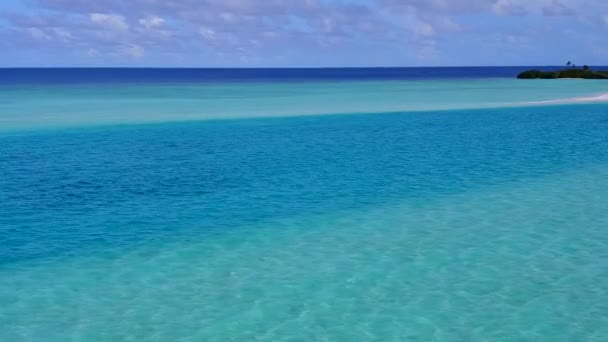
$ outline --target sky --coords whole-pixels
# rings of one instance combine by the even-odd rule
[[[561,65],[570,59],[578,64],[608,65],[608,1],[602,0],[0,0],[0,67],[125,66],[160,67],[291,67],[421,66],[522,65]]]

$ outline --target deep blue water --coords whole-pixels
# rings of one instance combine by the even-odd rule
[[[184,230],[195,235],[235,228],[279,216],[322,213],[347,208],[362,208],[403,200],[409,197],[438,196],[529,177],[535,177],[608,160],[608,122],[605,105],[417,113],[263,119],[156,125],[59,131],[40,134],[22,134],[0,138],[0,228],[0,264],[25,259],[79,253],[106,247],[126,247],[146,241],[174,237]]]
[[[88,84],[121,83],[213,83],[238,82],[306,81],[338,81],[361,80],[403,80],[476,78],[513,77],[523,70],[539,68],[549,70],[559,68],[554,66],[511,66],[507,67],[400,67],[378,68],[232,68],[228,69],[216,68],[8,68],[0,69],[0,84],[8,85],[21,84],[72,84],[84,83]]]

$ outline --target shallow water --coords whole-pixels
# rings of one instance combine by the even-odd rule
[[[203,238],[194,233],[172,242],[158,241],[113,255],[96,254],[59,261],[42,261],[11,264],[1,270],[0,291],[4,294],[2,315],[3,339],[10,340],[173,340],[182,338],[188,340],[359,340],[482,341],[502,339],[561,341],[600,341],[606,336],[608,279],[604,270],[608,256],[606,246],[608,167],[552,176],[526,184],[515,183],[482,191],[359,211],[346,211],[318,216],[279,219],[238,231]]]
[[[482,341],[495,340],[549,341],[602,341],[608,334],[608,279],[605,270],[608,260],[608,104],[590,104],[502,108],[453,109],[464,103],[527,101],[601,93],[603,85],[582,82],[580,88],[553,83],[533,94],[520,88],[503,97],[512,80],[467,80],[461,94],[449,80],[425,86],[400,82],[327,84],[318,94],[312,84],[266,85],[261,88],[240,84],[210,86],[218,92],[206,100],[200,94],[211,85],[12,89],[2,93],[1,108],[14,108],[15,123],[0,136],[0,313],[0,341],[107,341],[344,340]],[[266,104],[279,115],[290,102],[331,113],[327,108],[368,108],[373,114],[261,118],[150,124],[169,108],[202,116],[208,104],[224,97],[224,103],[256,117],[252,103]],[[409,111],[398,111],[399,102],[390,94],[394,86],[405,90]],[[40,116],[45,107],[61,116]],[[227,94],[243,86],[242,97]],[[433,106],[451,106],[451,110],[433,111]],[[431,88],[441,95],[430,101]],[[473,93],[473,82],[481,82]]]
[[[415,80],[327,82],[306,82],[179,84],[128,84],[123,83],[107,85],[21,85],[0,87],[0,132],[18,130],[179,121],[334,114],[401,112],[528,106],[531,102],[560,100],[608,94],[608,83],[601,80],[525,80],[498,78],[482,79]]]

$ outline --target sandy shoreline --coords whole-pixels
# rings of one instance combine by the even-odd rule
[[[585,103],[604,102],[608,102],[608,93],[604,93],[599,95],[594,96],[578,97],[564,99],[552,100],[535,101],[527,102],[529,104],[554,104]]]

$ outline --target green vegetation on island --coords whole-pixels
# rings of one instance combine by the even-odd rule
[[[517,78],[522,79],[548,79],[569,78],[592,79],[608,79],[608,71],[595,71],[586,65],[581,68],[577,68],[575,64],[569,62],[565,65],[571,67],[566,69],[555,71],[529,70],[523,72],[517,75]]]

